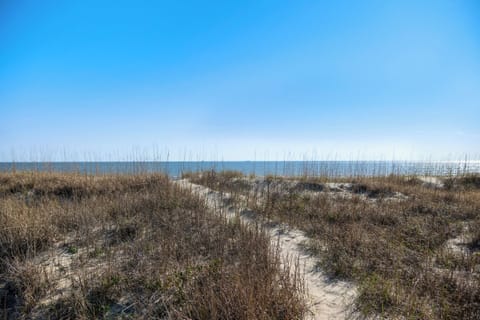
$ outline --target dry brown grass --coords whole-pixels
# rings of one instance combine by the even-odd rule
[[[18,174],[0,173],[0,318],[97,318],[106,317],[196,319],[301,319],[305,314],[302,282],[291,279],[289,270],[282,269],[279,258],[266,235],[260,230],[252,230],[209,211],[202,200],[176,187],[163,175],[134,175],[98,176],[31,172]]]
[[[232,178],[230,173],[206,173],[189,177],[192,181],[233,193],[242,193],[248,197],[250,205],[258,212],[272,219],[280,220],[305,231],[312,239],[309,245],[310,250],[319,257],[319,265],[334,278],[353,279],[359,285],[358,308],[362,314],[413,319],[480,319],[480,199],[479,176],[472,175],[446,179],[444,188],[435,188],[414,177],[395,176],[371,178],[345,178],[335,181],[325,178],[309,178],[297,179],[270,177],[264,179]]]

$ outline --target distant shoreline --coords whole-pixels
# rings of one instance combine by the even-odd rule
[[[183,173],[205,171],[238,171],[247,175],[252,174],[260,176],[272,175],[287,176],[325,176],[336,177],[359,176],[412,175],[446,176],[473,173],[480,173],[480,161],[419,161],[371,160],[363,161],[330,160],[326,161],[85,161],[57,162],[53,161],[39,162],[0,162],[0,171],[4,172],[17,171],[75,172],[91,174],[145,173],[164,173],[172,177],[180,177]]]

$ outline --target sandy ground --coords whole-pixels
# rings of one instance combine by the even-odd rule
[[[317,259],[304,250],[304,244],[309,240],[302,231],[293,229],[285,225],[279,225],[263,220],[262,222],[266,230],[271,236],[272,242],[279,245],[279,250],[283,262],[291,265],[297,262],[301,269],[305,284],[308,297],[308,305],[311,313],[308,319],[316,319],[320,320],[335,319],[355,318],[356,316],[353,311],[353,301],[357,293],[356,287],[351,283],[343,281],[338,281],[330,279],[317,267]],[[179,180],[174,182],[181,187],[201,196],[204,198],[208,206],[215,210],[220,210],[225,214],[227,218],[232,219],[239,217],[244,224],[258,224],[257,215],[253,212],[244,207],[233,208],[231,205],[231,199],[228,193],[221,193],[210,189],[206,187],[194,184],[186,180]]]
[[[420,176],[418,177],[424,184],[424,186],[436,188],[443,188],[444,186],[444,184],[441,178],[432,176]]]

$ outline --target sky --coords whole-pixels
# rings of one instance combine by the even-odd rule
[[[52,1],[5,0],[0,2],[0,161],[109,160],[130,160],[134,158],[168,160],[291,160],[300,159],[359,160],[372,159],[451,160],[460,157],[480,158],[480,3],[474,0],[376,1],[122,1],[114,0]]]

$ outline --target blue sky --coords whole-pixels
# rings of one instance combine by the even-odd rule
[[[478,1],[219,1],[12,1],[0,3],[0,160],[125,160],[134,157],[165,157],[168,152],[170,159],[206,160],[285,159],[308,157],[336,159],[451,159],[465,154],[479,158],[480,150],[480,6]]]

